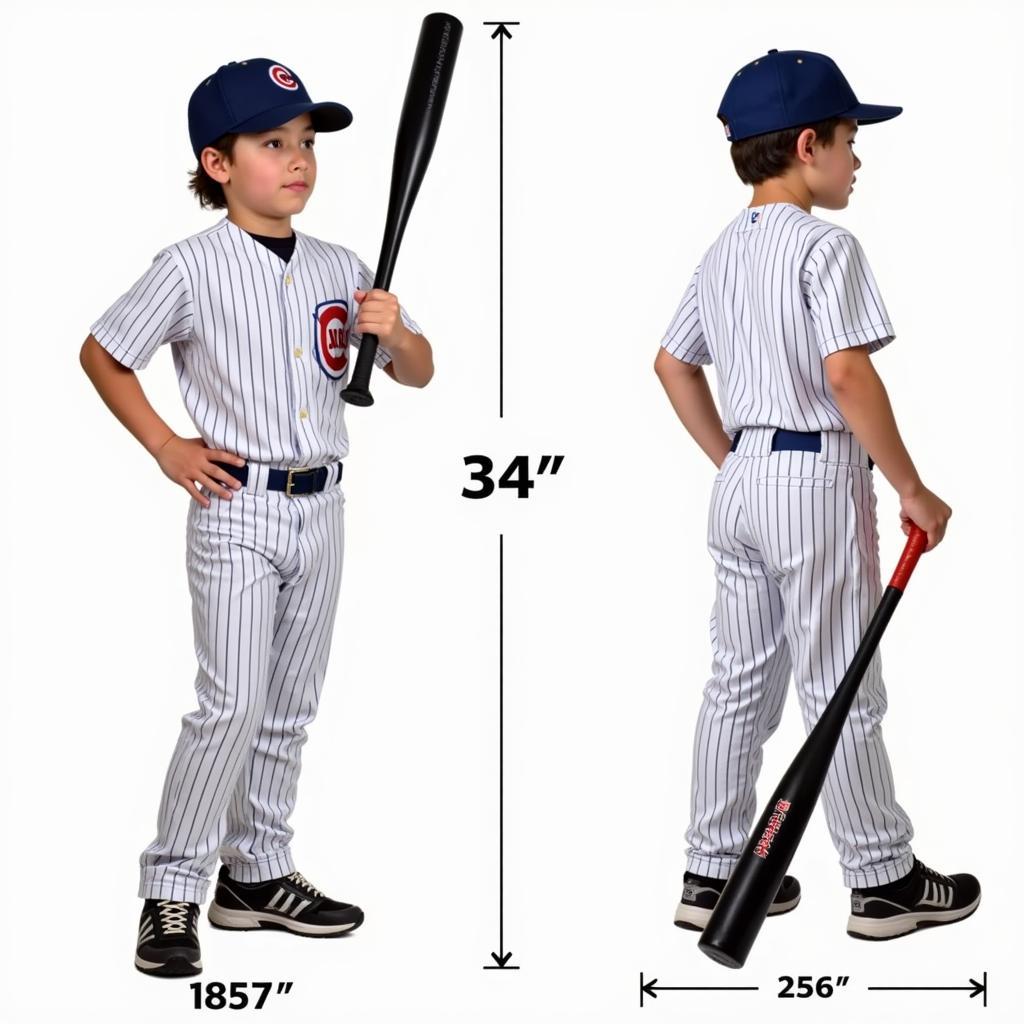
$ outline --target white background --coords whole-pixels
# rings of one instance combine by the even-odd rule
[[[634,3],[462,3],[451,9],[466,25],[444,126],[405,239],[392,286],[435,345],[437,378],[420,392],[375,375],[376,407],[349,410],[345,573],[327,684],[308,742],[294,823],[298,867],[324,890],[365,907],[367,923],[350,939],[315,942],[279,933],[230,934],[202,925],[204,981],[294,981],[291,995],[271,997],[259,1020],[323,1018],[373,1022],[676,1019],[962,1019],[983,1009],[963,993],[868,993],[867,985],[959,985],[989,972],[989,1019],[1009,1020],[1020,902],[1019,432],[1020,378],[1019,14],[1008,3]],[[193,1020],[188,982],[148,979],[133,969],[138,853],[152,837],[162,781],[183,715],[193,708],[195,667],[183,550],[187,497],[107,411],[77,363],[88,325],[144,271],[159,248],[213,224],[188,191],[187,97],[219,63],[265,55],[295,68],[315,99],[338,99],[355,111],[351,129],[318,139],[319,182],[296,228],[352,247],[373,265],[383,224],[394,134],[424,3],[205,3],[32,3],[6,11],[3,45],[4,567],[2,993],[8,1021]],[[980,912],[965,923],[878,945],[845,936],[848,895],[819,811],[793,864],[805,894],[797,912],[768,924],[742,973],[714,966],[671,921],[681,887],[693,724],[708,671],[712,565],[704,544],[712,467],[676,422],[651,368],[658,343],[701,252],[750,197],[734,174],[716,109],[732,71],[772,47],[819,50],[836,58],[861,101],[905,106],[899,118],[860,131],[858,185],[847,210],[815,212],[854,231],[868,255],[899,336],[876,360],[922,478],[955,509],[945,543],[924,558],[881,648],[890,704],[884,726],[900,800],[916,825],[915,852],[942,872],[974,871],[985,888]],[[506,945],[519,972],[482,971],[497,943],[497,559],[499,530],[506,545]],[[521,20],[506,48],[506,415],[497,421],[497,48],[482,20]],[[507,491],[479,503],[461,499],[464,455],[566,454],[563,470],[520,501]],[[139,378],[151,402],[178,432],[193,437],[166,349]],[[792,693],[782,725],[767,748],[758,800],[765,799],[803,737]],[[781,974],[851,976],[830,1002],[776,999]],[[639,972],[666,985],[761,985],[758,993],[666,993],[639,1010]],[[902,550],[895,495],[877,472],[883,566]]]

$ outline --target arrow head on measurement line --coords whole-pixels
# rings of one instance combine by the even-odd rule
[[[501,35],[506,38],[512,38],[511,34],[503,23],[500,23],[491,36],[492,39]]]
[[[500,967],[506,967],[509,960],[512,954],[509,952],[499,957],[497,953],[493,952],[490,954],[495,963]]]
[[[980,994],[985,993],[986,989],[986,985],[977,981],[976,979],[970,978],[969,982],[974,988],[969,998],[973,998]]]
[[[653,998],[657,998],[657,994],[654,987],[658,979],[656,978],[641,986],[644,992]]]

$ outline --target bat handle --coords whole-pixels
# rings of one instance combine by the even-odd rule
[[[347,387],[341,392],[341,396],[346,403],[364,407],[372,405],[374,400],[369,389],[369,382],[378,346],[378,337],[373,334],[364,334],[361,340],[358,355],[353,372]]]
[[[368,386],[374,365],[379,342],[375,334],[368,333],[362,335],[355,364],[347,386],[341,393],[342,399],[349,404],[365,407],[370,406],[375,402]],[[390,286],[395,253],[385,240],[372,288],[388,290]]]
[[[889,586],[903,592],[920,557],[927,547],[928,538],[927,533],[911,521],[911,529],[904,549],[890,582]]]

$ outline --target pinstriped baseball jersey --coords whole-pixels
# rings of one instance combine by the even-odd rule
[[[207,447],[232,451],[251,461],[277,466],[320,465],[346,456],[349,447],[341,395],[349,375],[349,344],[358,348],[359,334],[352,330],[357,310],[353,290],[373,288],[372,273],[348,248],[295,231],[295,250],[287,263],[226,217],[215,225],[161,250],[141,278],[91,325],[91,333],[114,358],[134,371],[145,367],[160,346],[169,342],[184,404]],[[381,367],[391,360],[384,348],[379,346],[375,363]],[[423,333],[402,308],[402,321],[409,330]]]
[[[715,365],[722,424],[730,435],[743,426],[774,426],[796,431],[849,430],[825,377],[823,359],[842,348],[866,344],[869,354],[880,349],[896,336],[861,245],[848,230],[815,217],[794,204],[781,202],[743,209],[703,255],[660,345],[683,362]]]

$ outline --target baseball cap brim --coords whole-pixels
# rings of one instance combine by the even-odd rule
[[[314,130],[320,132],[338,131],[345,128],[352,122],[352,112],[340,103],[326,101],[317,103],[298,103],[276,107],[248,120],[233,126],[230,130],[234,132],[261,132],[276,128],[304,113],[309,112],[312,116]]]
[[[903,108],[899,106],[891,106],[859,103],[854,107],[836,116],[855,119],[860,124],[870,124],[885,121],[894,117],[901,113]]]

